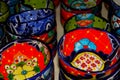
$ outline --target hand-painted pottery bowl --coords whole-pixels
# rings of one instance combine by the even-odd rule
[[[74,29],[81,27],[93,27],[101,29],[110,31],[110,25],[106,19],[102,17],[97,16],[91,13],[87,13],[89,14],[79,14],[74,16],[68,19],[70,20],[66,21],[65,25],[64,23],[64,28],[65,32],[67,32]]]
[[[52,0],[24,0],[22,4],[27,5],[33,8],[34,9],[47,8],[54,9],[54,2],[53,4]]]
[[[120,38],[120,9],[116,11],[115,12],[112,16],[111,19],[112,30],[113,28],[112,32],[113,30],[113,34],[114,34]]]
[[[15,15],[10,17],[7,22],[9,27],[7,29],[8,31],[14,34],[22,36],[34,36],[39,35],[50,30],[56,26],[55,14],[53,10],[51,9],[41,9],[37,10],[34,10],[22,12],[23,13],[17,14]]]
[[[10,79],[17,80],[26,80],[24,79],[31,80],[38,80],[36,79],[43,80],[48,80],[52,78],[53,79],[54,68],[52,59],[51,54],[51,52],[47,46],[41,42],[36,40],[30,39],[19,39],[21,40],[17,40],[8,44],[0,50],[0,73],[1,71],[0,75],[4,77],[4,80],[12,80]]]
[[[92,9],[84,10],[73,10],[66,6],[62,3],[61,2],[60,15],[61,22],[64,26],[64,24],[67,20],[73,16],[78,14],[82,14],[91,13],[96,15],[101,16],[101,12],[102,6],[101,4]]]
[[[0,24],[2,22],[6,22],[7,19],[9,15],[9,10],[8,6],[5,2],[1,1],[0,2]]]
[[[61,66],[60,68],[68,73],[67,75],[69,75],[69,74],[73,76],[73,80],[75,76],[75,78],[86,79],[94,80],[103,78],[103,79],[112,75],[115,73],[120,66],[120,45],[118,41],[114,36],[109,33],[99,29],[91,28],[80,28],[75,30],[74,30],[67,33],[61,38],[58,45],[58,49],[59,61]]]
[[[63,2],[64,4],[72,9],[81,10],[85,10],[90,9],[99,5],[102,1],[103,0],[61,0],[62,4]]]

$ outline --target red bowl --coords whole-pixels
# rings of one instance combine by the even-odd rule
[[[93,28],[80,28],[71,31],[65,34],[60,40],[58,44],[58,50],[59,60],[61,67],[59,68],[63,70],[66,72],[74,77],[76,77],[81,76],[83,80],[84,79],[88,78],[89,79],[94,79],[94,80],[108,77],[117,71],[120,66],[120,46],[119,42],[116,37],[115,37],[109,33],[105,31]]]

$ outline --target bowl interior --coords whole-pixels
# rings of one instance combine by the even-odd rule
[[[9,75],[10,76],[12,76],[12,79],[18,79],[20,75],[21,76],[23,76],[20,78],[26,79],[32,77],[37,74],[45,70],[43,69],[46,69],[47,65],[50,63],[51,59],[50,52],[46,45],[38,41],[34,40],[24,39],[26,40],[19,40],[12,42],[3,48],[1,49],[0,66],[0,70],[2,77],[3,75],[5,80],[10,79]]]
[[[117,56],[119,55],[117,51],[119,46],[119,43],[116,38],[107,32],[100,30],[92,28],[79,28],[81,29],[77,29],[69,32],[64,35],[61,39],[59,43],[59,48],[58,50],[60,55],[58,56],[62,59],[69,64],[75,67],[77,60],[78,60],[79,63],[79,59],[84,55],[86,54],[82,54],[85,52],[89,55],[87,56],[93,57],[97,60],[99,60],[101,64],[102,65],[106,65],[108,59],[112,62],[114,63],[110,63],[109,66],[111,66],[115,64],[119,59],[116,59],[118,58],[114,55],[118,54]],[[103,66],[101,66],[100,70],[103,70]],[[86,59],[86,56],[84,61],[86,61],[87,57]],[[88,52],[91,51],[93,52]],[[89,58],[88,61],[90,60]],[[79,67],[78,65],[77,67]],[[115,60],[117,61],[114,61]]]

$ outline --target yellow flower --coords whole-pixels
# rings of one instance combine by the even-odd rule
[[[17,67],[17,69],[12,73],[16,76],[13,77],[13,80],[24,80],[28,78],[33,77],[36,73],[34,70],[33,72],[34,68],[33,66],[25,65],[22,67]]]

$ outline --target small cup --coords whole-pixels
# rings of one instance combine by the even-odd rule
[[[13,42],[11,42],[2,48],[0,51],[1,55],[0,53],[0,70],[1,74],[5,80],[11,79],[20,80],[18,79],[24,80],[22,79],[33,80],[39,79],[43,80],[54,79],[54,69],[51,53],[50,49],[44,44],[41,42],[36,40],[30,39],[20,39],[18,40],[17,40]]]

